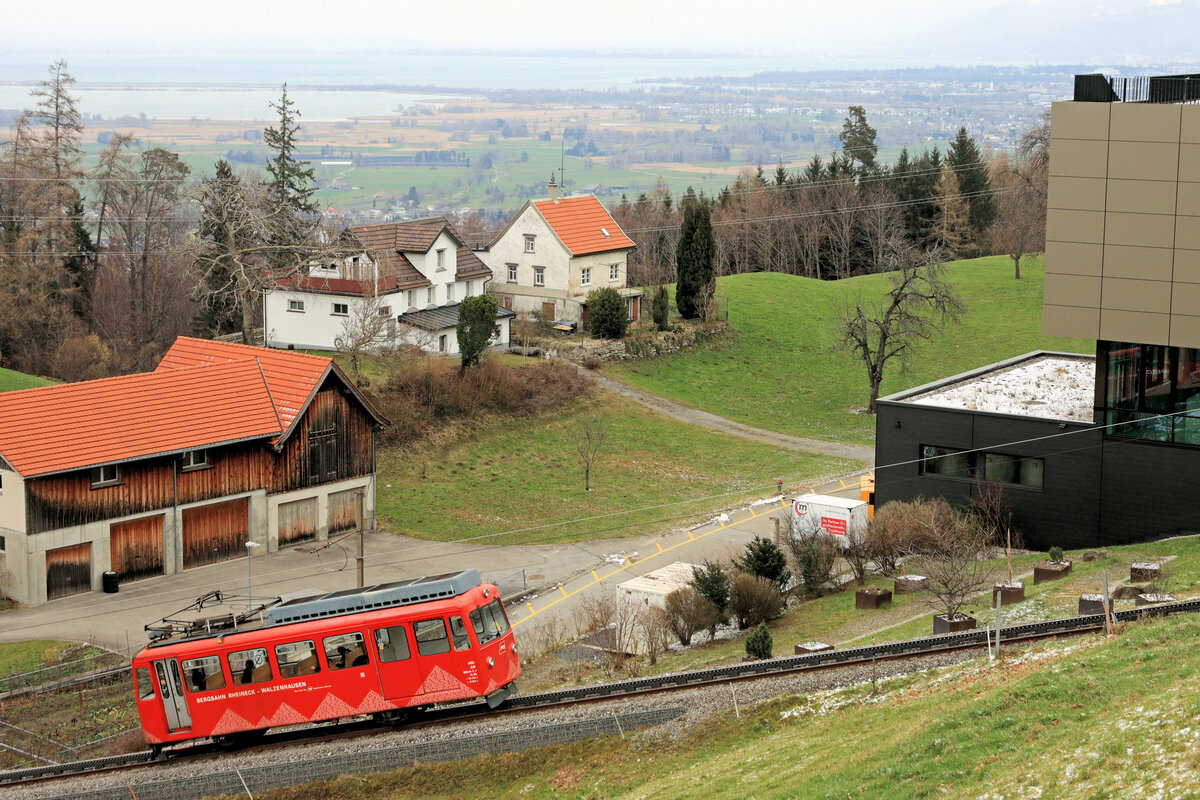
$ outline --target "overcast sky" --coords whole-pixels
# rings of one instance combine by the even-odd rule
[[[97,0],[37,3],[0,0],[0,18],[0,67],[4,51],[61,55],[108,52],[197,53],[297,50],[348,53],[358,50],[558,52],[667,54],[694,53],[778,55],[801,59],[844,58],[859,54],[866,60],[904,60],[919,63],[1160,63],[1200,59],[1193,40],[1200,24],[1200,3],[1195,0],[887,0],[607,0],[601,4],[576,0],[461,0],[446,3],[405,0],[294,0],[266,3],[255,0],[206,0],[200,3],[165,0]]]

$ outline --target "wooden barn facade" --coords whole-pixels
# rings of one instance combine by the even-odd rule
[[[356,528],[360,494],[366,527],[374,526],[374,433],[386,422],[329,358],[180,337],[154,372],[0,394],[0,592],[28,605],[101,587],[103,573],[112,570],[124,581],[172,573],[246,555],[248,542],[257,542],[266,552]]]

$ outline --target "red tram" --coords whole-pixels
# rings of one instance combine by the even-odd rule
[[[159,637],[133,659],[137,705],[146,741],[156,749],[171,743],[206,737],[232,743],[249,740],[273,727],[369,714],[385,719],[402,718],[407,709],[443,702],[484,697],[493,708],[512,695],[520,669],[513,634],[496,586],[483,583],[475,570],[295,600],[256,610],[257,626],[247,627],[246,616],[193,621],[185,628],[146,626],[151,635]]]

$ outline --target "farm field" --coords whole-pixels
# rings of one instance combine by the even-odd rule
[[[773,492],[775,477],[784,477],[787,487],[856,469],[858,462],[779,449],[671,420],[615,395],[596,389],[560,408],[534,417],[499,420],[458,439],[428,443],[401,450],[381,450],[378,454],[377,512],[382,529],[406,535],[444,541],[522,529],[671,503],[677,505],[571,525],[504,535],[491,541],[504,544],[539,543],[631,536],[715,512]],[[581,431],[587,423],[599,423],[607,438],[592,469],[592,491],[586,492],[577,447]]]
[[[616,362],[604,367],[606,372],[641,389],[748,424],[795,435],[864,444],[874,440],[874,417],[861,413],[869,398],[865,367],[836,346],[836,316],[845,296],[880,294],[887,289],[884,275],[868,275],[830,283],[777,273],[756,273],[719,278],[718,295],[728,306],[730,334],[687,351],[653,359]],[[998,256],[952,262],[947,273],[968,308],[960,323],[947,328],[933,343],[921,343],[906,375],[895,362],[888,364],[880,396],[949,376],[1036,349],[1094,353],[1094,342],[1042,336],[1041,331],[1043,267],[1040,257],[1023,262],[1021,281],[1013,280],[1011,258]]]

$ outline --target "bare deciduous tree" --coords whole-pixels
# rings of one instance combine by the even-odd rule
[[[965,308],[947,281],[939,252],[920,253],[902,240],[895,240],[887,264],[893,271],[887,276],[891,287],[880,298],[865,298],[861,293],[852,301],[848,298],[838,317],[838,335],[843,347],[863,363],[868,373],[869,395],[868,413],[874,414],[886,364],[893,359],[899,360],[902,370],[906,367],[919,341],[929,341],[945,324],[957,320]]]
[[[606,432],[601,421],[596,419],[585,422],[579,433],[576,447],[580,462],[585,472],[585,491],[590,491],[590,475],[593,466],[606,441]]]
[[[911,552],[918,571],[929,579],[930,602],[940,609],[949,619],[954,619],[966,602],[991,587],[995,577],[995,569],[988,559],[992,553],[992,544],[986,530],[973,517],[950,506],[943,497],[921,503],[920,524],[922,528],[919,544],[913,546]]]
[[[370,295],[360,298],[350,298],[348,304],[350,308],[348,317],[343,321],[341,334],[334,340],[339,353],[346,357],[350,364],[351,371],[356,379],[360,378],[360,364],[365,357],[376,354],[394,343],[395,323],[389,313],[384,313],[386,309],[379,295]]]

